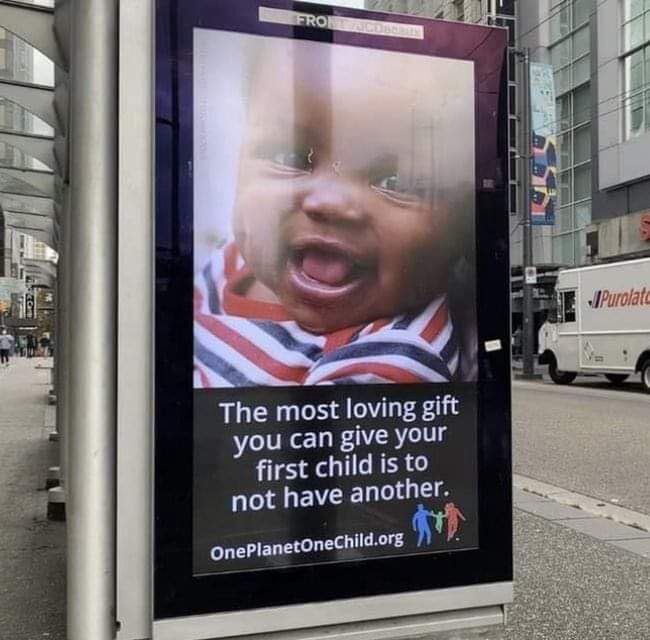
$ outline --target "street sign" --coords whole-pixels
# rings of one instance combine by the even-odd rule
[[[157,29],[156,180],[157,184],[154,637],[221,637],[357,622],[508,602],[512,580],[509,421],[509,353],[484,346],[509,341],[508,219],[503,181],[507,116],[498,94],[504,90],[506,37],[502,29],[274,0],[182,1],[159,0]]]
[[[535,266],[525,267],[525,283],[528,284],[533,285],[537,284],[537,270]]]

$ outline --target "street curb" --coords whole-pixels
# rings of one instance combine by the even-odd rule
[[[650,533],[650,516],[621,507],[581,494],[569,491],[559,487],[523,476],[513,474],[513,487],[521,490],[547,498],[561,504],[579,509],[588,514],[598,516],[609,519],[615,522]]]

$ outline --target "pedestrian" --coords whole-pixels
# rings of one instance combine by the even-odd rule
[[[0,333],[0,365],[5,365],[7,368],[9,365],[10,353],[14,342],[14,338],[9,334],[5,328],[3,328]]]
[[[50,340],[47,334],[44,334],[41,338],[40,340],[41,354],[43,357],[47,357],[49,352],[50,342]]]
[[[33,334],[29,333],[27,337],[27,357],[30,358],[34,357],[36,348],[36,340]]]
[[[27,341],[25,335],[17,336],[17,354],[21,357],[25,357],[27,352]]]

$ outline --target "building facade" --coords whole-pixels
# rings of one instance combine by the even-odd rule
[[[593,203],[592,225],[588,229],[587,249],[590,261],[609,261],[650,256],[650,0],[601,0],[594,11],[595,23],[592,28],[596,43],[591,69],[593,79],[592,108],[597,125],[592,127]]]
[[[650,0],[548,0],[544,2],[524,0],[520,3],[519,29],[521,45],[530,48],[534,60],[551,64],[554,72],[556,97],[556,118],[554,130],[558,140],[558,206],[555,227],[537,232],[534,261],[567,267],[650,255],[650,83]],[[519,252],[514,242],[513,260]]]

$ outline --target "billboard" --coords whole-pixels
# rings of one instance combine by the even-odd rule
[[[531,225],[554,225],[557,205],[557,139],[555,133],[555,95],[552,65],[537,63],[530,63],[530,74],[531,114],[532,139],[531,204]]]
[[[156,566],[156,618],[165,618],[510,580],[509,392],[498,376],[508,376],[507,227],[504,184],[506,106],[502,96],[505,37],[503,30],[281,1],[195,2],[159,2],[157,67]],[[501,487],[497,498],[478,477]]]

